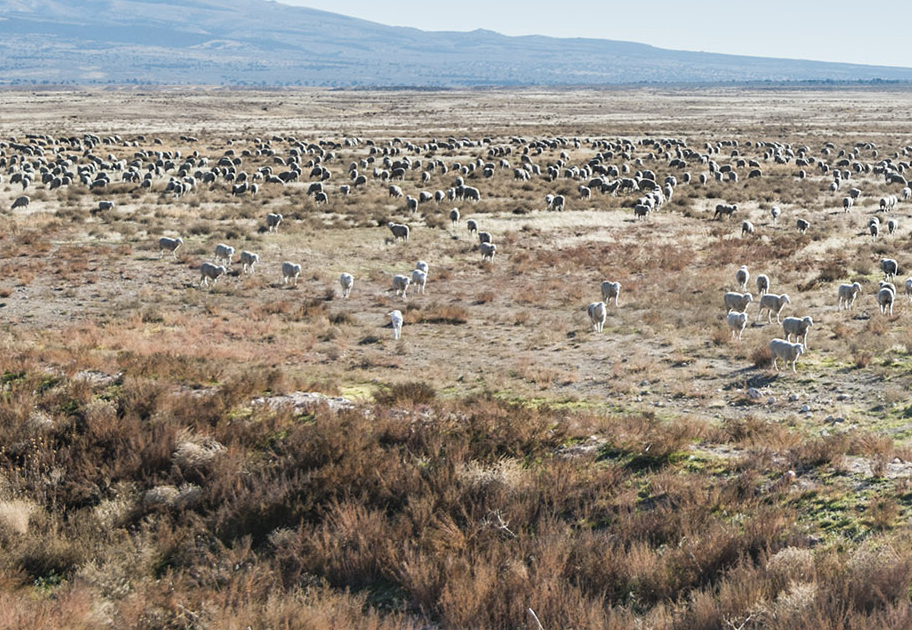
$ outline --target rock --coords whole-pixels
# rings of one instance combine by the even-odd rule
[[[755,388],[750,388],[746,391],[746,395],[753,400],[759,400],[762,396],[761,392]]]
[[[800,411],[802,413],[810,413],[811,410],[809,406],[807,405],[803,405]]]
[[[847,394],[839,394],[841,395],[837,396],[837,401],[843,401],[848,400],[852,397],[851,396]]]
[[[329,397],[319,393],[297,391],[284,395],[257,398],[251,401],[252,406],[266,405],[273,409],[279,409],[285,406],[292,406],[295,414],[311,413],[316,408],[325,403],[332,411],[355,408],[354,402],[342,397]]]
[[[788,400],[791,402],[795,402],[799,400],[799,396],[796,394],[790,394]]]
[[[772,405],[776,403],[776,398],[774,397],[770,397],[768,400],[768,404]]]

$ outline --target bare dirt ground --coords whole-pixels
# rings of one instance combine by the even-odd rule
[[[683,414],[714,418],[762,414],[815,432],[855,426],[877,427],[900,438],[912,433],[905,393],[910,383],[912,309],[901,294],[892,318],[881,315],[874,298],[880,257],[897,258],[904,272],[910,239],[909,201],[898,204],[898,234],[873,242],[865,228],[881,194],[898,193],[877,175],[853,173],[840,192],[828,192],[831,176],[809,166],[807,179],[797,180],[797,166],[763,161],[764,178],[739,182],[678,185],[676,199],[646,221],[635,222],[630,208],[637,195],[577,197],[577,180],[514,182],[511,169],[498,169],[490,180],[473,173],[466,182],[481,188],[481,202],[429,202],[415,216],[386,194],[387,183],[373,179],[346,198],[336,192],[350,163],[369,157],[368,138],[381,146],[396,139],[417,144],[463,137],[488,144],[433,154],[451,167],[487,157],[489,146],[513,146],[512,166],[520,164],[520,139],[577,138],[581,143],[547,150],[532,159],[543,168],[567,152],[568,163],[582,165],[595,154],[593,139],[676,138],[699,151],[708,143],[738,139],[744,158],[762,156],[758,141],[786,143],[819,156],[826,142],[848,151],[860,142],[874,142],[884,158],[912,143],[912,94],[903,90],[722,89],[687,91],[642,88],[637,90],[412,92],[155,90],[0,92],[0,132],[4,137],[116,135],[122,140],[95,148],[101,158],[131,160],[138,150],[168,150],[210,157],[210,167],[230,148],[238,155],[275,136],[276,155],[286,155],[293,144],[361,138],[359,146],[335,148],[329,204],[318,206],[306,194],[307,168],[299,184],[261,184],[260,194],[233,197],[228,184],[202,185],[180,199],[163,191],[171,172],[155,179],[151,191],[118,181],[99,193],[78,185],[51,191],[38,180],[25,192],[33,198],[28,208],[8,210],[22,189],[4,173],[0,199],[8,218],[1,254],[5,346],[38,348],[53,368],[114,370],[123,353],[223,359],[226,373],[252,366],[279,367],[313,388],[362,398],[383,383],[425,379],[449,394],[493,390],[501,396],[570,405],[652,410],[661,417]],[[770,274],[774,291],[792,296],[784,315],[814,316],[808,352],[793,374],[755,366],[754,355],[782,333],[780,326],[756,323],[756,301],[748,311],[751,322],[741,342],[729,342],[721,300],[741,263],[756,274]],[[220,241],[259,253],[261,264],[253,276],[239,275],[239,265],[212,290],[197,288],[199,267]],[[611,306],[603,335],[592,333],[584,311],[606,277],[623,283],[619,310]],[[431,264],[427,292],[401,300],[389,288],[393,273],[409,274],[419,258]],[[465,218],[475,218],[499,245],[495,264],[481,264],[476,239],[465,229]],[[418,180],[419,168],[400,183],[407,194],[449,188],[457,173],[433,171],[429,183]],[[850,314],[835,311],[836,284],[858,280],[866,287]],[[639,146],[629,164],[681,178],[652,147]],[[159,260],[156,243],[160,235],[184,236],[179,258]],[[280,267],[284,260],[300,262],[304,270],[297,288],[282,285]],[[386,220],[406,221],[413,228],[409,243],[390,243]],[[396,307],[407,313],[403,341],[394,343],[386,314]],[[740,212],[730,221],[711,221],[716,202],[739,202]],[[865,191],[852,213],[842,214],[841,199],[852,185]],[[277,234],[262,232],[266,212],[282,212],[287,218]],[[340,299],[337,278],[345,270],[356,277],[351,299]],[[568,209],[560,214],[545,210],[547,193],[565,193]],[[189,372],[187,385],[202,388],[222,375]],[[264,155],[244,158],[243,169],[251,173],[273,161]],[[758,227],[755,238],[740,238],[740,222],[748,218]],[[812,221],[811,232],[800,236],[793,225],[798,217]],[[456,205],[464,218],[452,229],[445,214]],[[93,212],[102,198],[116,202],[114,211]],[[720,164],[732,162],[728,145],[715,158]],[[84,365],[55,365],[75,353]],[[773,224],[770,206],[781,205],[784,215]],[[878,160],[866,149],[858,159],[873,164]],[[694,179],[708,167],[691,163]]]

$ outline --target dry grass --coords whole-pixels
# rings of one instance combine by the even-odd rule
[[[911,128],[891,114],[909,105],[904,92],[763,92],[659,94],[652,89],[621,93],[512,94],[281,93],[313,118],[252,111],[230,93],[181,95],[179,103],[219,103],[211,120],[138,105],[148,96],[106,93],[105,120],[73,119],[71,135],[109,127],[138,147],[106,144],[95,151],[128,159],[139,149],[204,153],[213,162],[231,149],[250,174],[301,144],[302,165],[327,150],[329,202],[318,206],[306,192],[309,177],[284,185],[262,183],[257,197],[230,195],[230,183],[201,184],[180,200],[163,191],[171,170],[146,189],[118,182],[100,194],[76,185],[52,192],[37,184],[28,213],[11,212],[0,242],[4,350],[0,358],[0,627],[93,628],[517,628],[531,626],[530,607],[547,628],[890,628],[910,626],[909,479],[910,306],[901,295],[893,318],[881,316],[873,300],[881,257],[898,257],[906,268],[908,207],[899,204],[900,235],[872,242],[864,226],[880,195],[897,192],[873,174],[851,174],[865,196],[845,215],[820,172],[798,181],[794,164],[775,164],[753,142],[773,139],[820,154],[825,139],[844,150],[875,136],[882,155],[903,154]],[[414,215],[372,173],[385,156],[423,161],[399,183],[409,195],[448,189],[463,165],[495,160],[498,149],[517,167],[526,149],[515,137],[553,140],[526,153],[535,164],[586,163],[602,149],[591,140],[650,137],[657,132],[695,147],[737,138],[741,156],[762,160],[763,178],[748,180],[726,144],[712,159],[741,171],[741,182],[678,185],[674,200],[644,222],[633,221],[636,192],[579,199],[575,179],[514,181],[511,167],[463,174],[483,194],[479,203],[424,203]],[[809,349],[795,374],[770,370],[769,339],[783,336],[782,326],[751,320],[740,343],[731,341],[720,302],[741,263],[772,278],[772,291],[792,297],[784,315],[814,316]],[[237,264],[210,290],[197,289],[198,268],[220,241],[261,254],[256,274],[242,275]],[[356,410],[251,406],[252,399],[296,391],[349,394],[363,404]],[[682,177],[667,161],[676,148],[638,143],[604,161]],[[5,109],[4,137],[60,127],[40,102]],[[620,309],[610,304],[604,333],[593,333],[585,311],[605,278],[621,282]],[[389,281],[422,259],[430,262],[427,294],[393,295]],[[496,262],[483,264],[463,220],[473,218],[498,244]],[[835,284],[858,281],[864,286],[852,312],[835,311]],[[346,197],[336,193],[352,161],[369,181]],[[371,145],[345,146],[337,129],[340,112]],[[155,243],[162,234],[185,238],[177,257],[159,259]],[[285,259],[303,264],[297,288],[283,284],[279,267]],[[410,242],[393,242],[385,224],[391,220],[411,225]],[[356,277],[351,298],[338,297],[338,275],[345,270]],[[740,204],[733,220],[711,221],[719,202]],[[387,312],[404,312],[403,338],[394,342]],[[546,194],[567,195],[565,213],[544,210]],[[433,149],[430,141],[453,135],[477,144]],[[278,233],[264,229],[268,211],[286,216]],[[451,170],[418,179],[433,158]],[[744,218],[759,228],[754,238],[739,237]],[[18,191],[0,186],[0,204],[7,208]],[[453,229],[446,216],[455,204],[465,218]],[[187,128],[202,139],[190,145],[173,130]],[[687,170],[695,176],[709,169],[691,156]],[[805,236],[793,229],[798,216],[813,223]],[[109,198],[116,209],[97,213],[97,201]],[[768,216],[772,204],[784,209],[777,225]]]

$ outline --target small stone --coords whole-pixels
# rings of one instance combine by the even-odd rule
[[[838,401],[842,401],[849,400],[851,397],[847,394],[840,394],[837,398]]]
[[[901,464],[903,463],[901,459],[897,457],[895,457],[892,463],[895,464]]]
[[[837,423],[841,423],[845,422],[845,418],[841,417],[837,417],[833,419],[833,423],[835,424]]]
[[[799,400],[799,396],[796,394],[790,394],[789,397],[789,401],[791,402],[795,402]]]
[[[746,395],[753,400],[759,400],[762,396],[761,392],[755,388],[750,388],[746,391]]]
[[[776,398],[774,397],[770,397],[768,400],[768,404],[772,405],[776,403]]]
[[[644,380],[642,380],[639,385],[641,387],[645,387],[648,385],[648,381]]]
[[[800,411],[802,413],[809,413],[810,411],[810,407],[807,405],[803,405]]]

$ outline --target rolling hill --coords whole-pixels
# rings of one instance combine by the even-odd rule
[[[537,36],[510,37],[486,30],[467,32],[431,32],[379,24],[332,13],[260,0],[0,0],[0,84],[64,83],[127,83],[236,85],[407,86],[447,87],[505,85],[602,85],[653,82],[707,82],[912,80],[912,68],[885,67],[675,51],[629,42],[592,39],[566,39]]]

